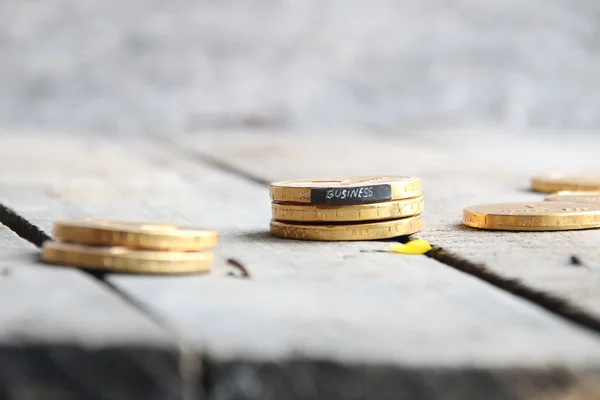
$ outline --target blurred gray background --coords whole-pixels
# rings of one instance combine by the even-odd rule
[[[239,127],[340,128],[361,128],[396,131],[407,128],[436,126],[493,125],[511,128],[592,129],[600,127],[600,0],[289,0],[195,0],[0,0],[0,127],[37,127],[51,131],[103,132],[190,131]]]

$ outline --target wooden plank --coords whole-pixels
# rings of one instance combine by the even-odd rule
[[[384,400],[409,399],[458,400],[469,398],[504,399],[534,399],[555,400],[578,399],[593,400],[599,397],[595,374],[580,372],[577,376],[565,374],[562,370],[522,370],[518,369],[485,371],[479,368],[449,369],[438,368],[432,369],[415,367],[379,366],[336,365],[329,362],[304,360],[281,363],[265,363],[247,362],[221,363],[211,368],[208,381],[209,392],[214,400],[237,398],[249,398],[275,400],[285,398],[326,400],[331,399],[379,399]]]
[[[336,387],[332,377],[357,378],[375,394],[391,393],[415,395],[433,384],[432,391],[450,398],[466,394],[481,398],[511,389],[514,398],[530,398],[550,390],[536,383],[552,380],[560,382],[553,393],[584,393],[600,368],[600,343],[597,336],[478,280],[425,257],[366,253],[359,250],[387,248],[385,243],[320,243],[283,241],[267,236],[270,209],[267,188],[191,160],[163,145],[136,138],[107,140],[77,137],[22,136],[3,155],[24,186],[4,197],[24,215],[48,231],[53,219],[85,216],[147,220],[166,220],[217,229],[222,233],[221,258],[212,275],[166,278],[110,275],[109,281],[156,309],[203,354],[210,358],[208,384],[215,398],[228,398],[228,393],[238,397],[246,384],[261,387],[242,398],[260,398],[266,391],[287,396],[313,393],[318,398],[351,398],[353,394]],[[236,257],[252,271],[252,280],[229,278],[223,258]],[[318,359],[341,364],[337,373],[330,376],[317,363]],[[388,378],[351,366],[355,364],[379,367]],[[489,386],[472,384],[477,373],[489,380]],[[413,376],[415,386],[393,385]],[[506,380],[505,371],[513,371],[517,381]],[[190,138],[178,137],[174,139],[187,147]],[[297,386],[282,383],[304,378]],[[49,149],[34,157],[32,149]],[[449,379],[461,384],[444,386]],[[326,391],[311,390],[313,384]],[[243,154],[234,142],[232,148]],[[266,160],[272,157],[262,149]],[[386,385],[372,387],[378,381]],[[244,367],[243,360],[253,361]]]
[[[44,266],[37,262],[38,250],[0,225],[0,342],[0,399],[40,399],[44,398],[77,399],[93,396],[115,399],[130,399],[132,395],[140,398],[181,399],[182,383],[178,369],[178,352],[174,339],[146,316],[134,308],[92,277],[74,269]],[[12,190],[0,178],[0,199]]]
[[[306,133],[295,136],[283,133],[259,133],[233,132],[229,134],[188,135],[185,143],[267,181],[329,175],[376,174],[402,174],[420,176],[424,181],[425,211],[425,229],[418,235],[468,260],[485,264],[490,271],[506,278],[516,278],[528,286],[565,299],[600,318],[600,289],[598,278],[600,271],[600,230],[560,232],[489,232],[471,229],[462,225],[462,208],[475,204],[518,201],[542,201],[545,195],[527,191],[531,177],[551,171],[580,172],[597,170],[597,150],[600,146],[600,135],[583,132],[524,132],[493,130],[405,131],[400,135],[335,134]],[[581,269],[568,263],[571,254],[577,254],[587,266]]]

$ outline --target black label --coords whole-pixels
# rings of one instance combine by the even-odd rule
[[[320,188],[315,188],[311,189],[311,204],[345,204],[345,205],[372,203],[391,200],[391,185],[384,184],[382,185],[375,185],[354,187]]]

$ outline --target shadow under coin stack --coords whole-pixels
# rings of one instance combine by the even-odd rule
[[[106,221],[88,219],[84,220],[56,221],[52,229],[56,240],[44,242],[41,259],[48,263],[73,266],[88,269],[112,272],[144,274],[185,274],[207,272],[212,268],[214,256],[212,252],[204,251],[217,246],[219,239],[218,232],[180,227],[176,225]]]
[[[270,225],[271,235],[291,239],[329,241],[352,241],[384,239],[414,234],[422,229],[422,214],[424,207],[421,179],[415,177],[397,176],[358,176],[335,179],[310,179],[275,182],[270,185],[270,194],[272,202],[272,219]]]

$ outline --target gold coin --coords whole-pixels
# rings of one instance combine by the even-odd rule
[[[218,232],[193,229],[170,224],[159,224],[124,222],[87,219],[82,220],[58,221],[54,223],[53,232],[56,239],[66,242],[73,242],[86,244],[112,246],[122,246],[131,248],[184,251],[198,251],[214,247],[218,244],[219,238]]]
[[[412,198],[378,203],[354,205],[304,205],[285,203],[272,202],[272,214],[274,219],[285,221],[308,222],[337,222],[364,221],[385,220],[394,219],[417,215],[422,213],[424,209],[424,205],[423,196]]]
[[[600,191],[560,191],[545,198],[545,201],[551,201],[572,202],[579,203],[596,204],[600,204]]]
[[[600,191],[600,173],[590,173],[588,174],[549,174],[545,176],[537,177],[533,178],[531,185],[532,189],[538,192],[549,193],[554,193],[560,191]]]
[[[566,202],[524,202],[522,203],[507,203],[478,205],[466,208],[463,212],[463,223],[468,226],[482,229],[524,231],[550,231],[583,229],[600,227],[600,205],[582,204]]]
[[[46,241],[42,250],[42,259],[48,263],[74,266],[84,268],[126,273],[161,274],[178,274],[206,272],[212,268],[214,254],[205,252],[181,252],[161,251],[139,250],[122,247],[111,247],[91,246],[53,241]]]
[[[343,205],[374,203],[416,197],[422,194],[421,179],[415,177],[399,176],[353,176],[340,178],[320,179],[307,179],[275,182],[270,184],[270,196],[273,201],[291,203],[332,204]]]
[[[270,227],[271,235],[283,238],[306,240],[329,241],[356,241],[382,239],[391,238],[416,233],[422,229],[422,219],[420,215],[411,217],[380,222],[356,224],[331,224],[325,225],[303,224],[294,224],[273,220],[271,220]]]

